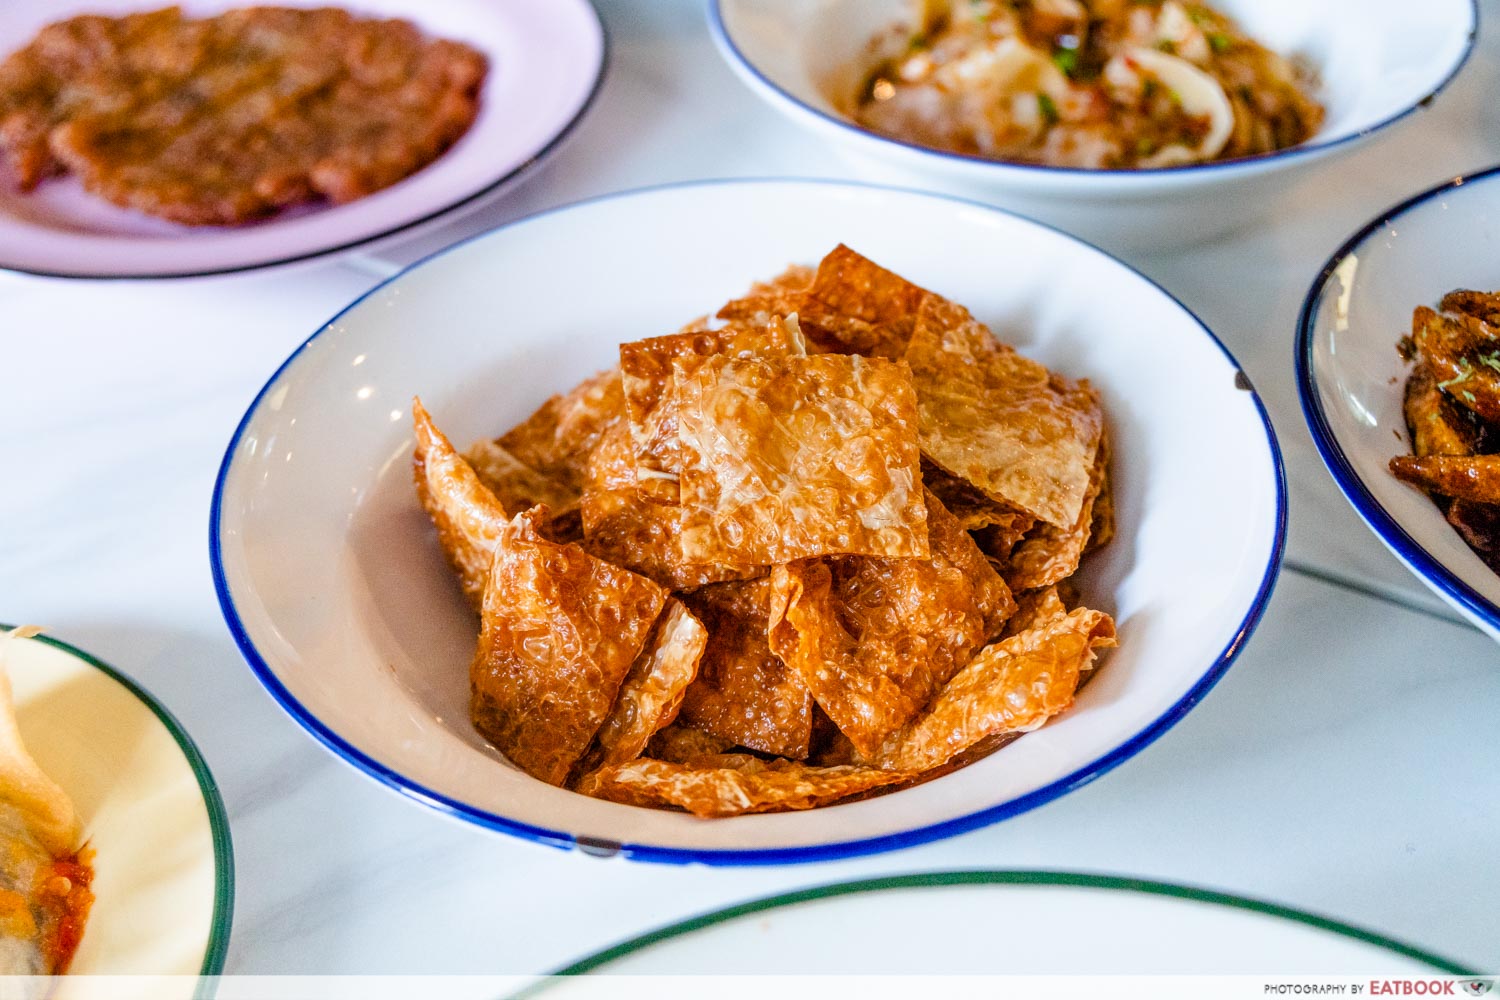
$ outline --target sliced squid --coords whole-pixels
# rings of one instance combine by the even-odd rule
[[[1158,168],[1212,160],[1222,150],[1233,132],[1234,114],[1229,98],[1216,80],[1184,59],[1154,49],[1134,48],[1113,59],[1105,71],[1106,79],[1116,86],[1132,75],[1153,78],[1172,93],[1189,115],[1208,118],[1210,127],[1203,139],[1195,147],[1177,143],[1167,145],[1138,162],[1141,168]]]

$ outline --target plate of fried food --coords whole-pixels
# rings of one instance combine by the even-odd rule
[[[158,8],[132,0],[53,0],[0,9],[0,267],[57,276],[102,278],[169,277],[221,273],[305,260],[367,244],[460,210],[517,176],[562,139],[587,108],[602,77],[606,43],[598,16],[585,0],[438,0],[361,0],[348,8],[307,0],[257,7],[205,0]]]
[[[1278,451],[1260,402],[1233,361],[1196,318],[1139,274],[1068,236],[985,206],[910,192],[807,180],[690,184],[598,199],[517,222],[439,254],[372,292],[311,338],[265,386],[231,441],[212,501],[211,552],[222,609],[251,667],[281,705],[342,758],[420,801],[478,824],[552,844],[652,860],[722,863],[809,860],[887,849],[964,831],[1034,807],[1107,770],[1159,736],[1208,691],[1242,646],[1261,614],[1279,564],[1285,513]]]
[[[1500,637],[1500,449],[1500,293],[1500,278],[1489,251],[1500,234],[1500,171],[1492,170],[1447,182],[1377,216],[1332,256],[1307,295],[1298,330],[1297,359],[1302,408],[1322,457],[1350,503],[1386,546],[1439,596],[1490,635]]]
[[[659,928],[572,963],[527,995],[567,997],[573,989],[594,996],[598,988],[573,976],[687,975],[700,976],[762,975],[925,976],[1247,975],[1275,970],[1280,975],[1472,975],[1456,963],[1363,929],[1283,906],[1199,888],[1112,876],[1061,872],[980,870],[932,872],[822,885],[743,903]],[[905,928],[900,948],[870,949],[865,927],[898,925]]]
[[[1226,233],[1265,211],[1297,170],[1356,143],[1427,105],[1460,69],[1473,47],[1478,15],[1475,0],[1437,0],[1418,9],[1399,0],[1043,0],[1022,4],[996,0],[711,0],[710,19],[715,38],[730,67],[774,107],[839,144],[873,178],[949,185],[1109,244],[1166,248]]]
[[[233,864],[227,821],[217,787],[197,749],[174,718],[138,686],[91,656],[40,633],[41,629],[0,626],[0,836],[6,841],[0,859],[0,969],[10,976],[151,976],[156,995],[194,995],[199,976],[218,975],[224,964],[233,904]],[[63,979],[54,995],[77,996]]]

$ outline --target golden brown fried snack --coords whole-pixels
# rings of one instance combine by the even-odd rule
[[[582,533],[576,492],[528,467],[495,441],[482,440],[474,443],[463,456],[480,480],[497,498],[510,516],[538,505],[546,505],[551,513],[545,535],[555,541],[581,541]]]
[[[998,526],[1007,531],[1016,529],[1017,539],[1030,528],[1035,519],[987,496],[969,483],[948,473],[924,458],[922,464],[923,483],[959,521],[965,530],[976,531],[993,526]]]
[[[1005,581],[1014,591],[1025,591],[1052,585],[1070,576],[1077,571],[1081,558],[1092,540],[1095,523],[1095,503],[1107,481],[1110,454],[1107,434],[1102,434],[1090,479],[1077,520],[1065,529],[1046,523],[1038,524],[1011,552],[1004,573]]]
[[[1422,457],[1404,455],[1392,457],[1389,465],[1391,472],[1403,481],[1438,495],[1488,504],[1500,503],[1500,455],[1449,456],[1433,455]]]
[[[789,316],[798,312],[802,302],[802,297],[813,281],[815,271],[807,266],[793,264],[781,274],[767,282],[756,282],[745,295],[726,304],[717,314],[720,319],[747,323],[756,326],[766,326],[772,318]]]
[[[394,183],[428,165],[469,129],[487,67],[483,55],[460,42],[426,40],[408,21],[357,19],[344,10],[250,7],[195,21],[175,9],[118,18],[85,16],[51,25],[0,67],[0,153],[23,189],[64,168],[76,174],[88,190],[119,205],[187,224],[235,224],[309,200],[351,201]]]
[[[525,421],[499,438],[497,442],[525,465],[577,493],[581,493],[587,480],[589,457],[610,427],[626,419],[620,371],[616,368],[598,373],[566,393],[553,396]]]
[[[1000,343],[963,308],[933,296],[925,301],[906,355],[917,391],[922,453],[943,470],[973,485],[986,495],[1050,524],[1065,527],[1076,524],[1088,493],[1103,423],[1100,399],[1086,381],[1076,382],[1055,375]]]
[[[817,702],[861,754],[874,754],[889,735],[916,715],[940,688],[999,628],[1016,607],[1009,590],[959,523],[930,492],[926,496],[930,555],[928,559],[831,558],[780,565],[773,572],[770,634],[772,649],[802,678]]]
[[[1017,611],[1005,624],[1001,639],[1007,639],[1015,635],[1030,631],[1054,619],[1066,616],[1069,610],[1056,584],[1016,595]]]
[[[686,688],[695,679],[707,639],[707,631],[679,600],[669,598],[649,640],[622,683],[615,704],[601,726],[579,769],[582,774],[638,758],[655,734],[673,722],[679,712]]]
[[[1444,390],[1454,402],[1489,422],[1500,422],[1500,336],[1482,321],[1466,314],[1440,314],[1426,307],[1419,307],[1414,311],[1413,338],[1419,352],[1437,380],[1438,388]]]
[[[550,543],[539,533],[546,514],[544,507],[518,515],[501,531],[484,595],[481,634],[471,669],[471,715],[475,728],[522,770],[550,784],[563,784],[610,713],[623,682],[641,652],[669,594],[653,582],[591,556],[578,546]]]
[[[697,678],[687,691],[680,716],[681,722],[746,748],[800,760],[809,753],[813,702],[806,685],[771,650],[767,636],[771,591],[769,578],[750,581],[713,584],[681,597],[709,630],[709,638]]]
[[[676,806],[702,818],[809,809],[830,804],[881,787],[912,779],[913,774],[860,766],[816,767],[788,760],[765,761],[749,755],[728,754],[698,759],[687,765],[641,758],[597,773],[578,786],[583,793],[625,804],[650,807]]]
[[[1000,734],[1031,731],[1071,705],[1082,673],[1093,663],[1096,648],[1115,645],[1114,621],[1101,612],[1080,609],[985,648],[941,690],[924,713],[889,738],[871,761],[882,767],[921,772],[936,768],[983,739]]]
[[[674,590],[687,590],[709,583],[763,576],[764,567],[747,568],[685,560],[678,541],[685,515],[682,507],[647,500],[637,487],[637,467],[628,427],[622,422],[615,423],[602,438],[589,460],[589,482],[580,501],[584,547],[596,556],[639,573]]]
[[[674,723],[665,727],[652,736],[643,755],[648,758],[677,763],[685,763],[697,758],[725,753],[734,746],[733,742],[678,723]]]
[[[696,371],[705,358],[716,355],[739,357],[806,355],[806,348],[796,321],[770,316],[763,325],[735,323],[718,330],[687,332],[620,345],[622,382],[637,465],[636,476],[642,493],[667,503],[678,503],[677,483],[682,463],[674,364],[687,376]]]
[[[495,546],[510,517],[505,508],[435,425],[419,399],[414,399],[412,409],[416,440],[413,458],[413,471],[419,500],[437,529],[442,550],[458,576],[466,597],[477,610],[481,605]]]
[[[686,560],[739,567],[768,565],[829,554],[851,554],[920,558],[928,555],[916,433],[916,401],[905,364],[843,355],[772,358],[732,358],[721,355],[705,359],[691,375],[678,374],[679,432],[684,458],[680,482],[684,518],[680,543]]]
[[[828,350],[899,360],[904,356],[920,307],[934,295],[883,268],[841,243],[821,261],[811,285],[797,303],[799,319],[806,325],[808,336]]]
[[[1419,457],[1431,455],[1473,455],[1479,442],[1479,435],[1471,420],[1460,413],[1455,405],[1438,387],[1438,381],[1428,363],[1420,362],[1409,377],[1404,394],[1403,411],[1415,454]]]

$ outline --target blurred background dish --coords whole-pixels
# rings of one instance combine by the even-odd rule
[[[501,5],[474,0],[362,0],[350,8],[363,17],[405,18],[429,35],[467,43],[489,60],[476,118],[463,137],[427,167],[386,188],[342,205],[305,205],[263,221],[233,227],[183,226],[112,205],[85,192],[76,178],[55,178],[24,194],[8,183],[0,187],[0,268],[64,277],[120,278],[173,277],[220,273],[301,261],[361,246],[455,214],[518,176],[559,143],[588,107],[603,75],[606,43],[601,22],[587,0],[512,0]],[[26,45],[44,25],[79,14],[124,15],[160,6],[135,0],[54,0],[0,8],[0,58]],[[245,6],[232,0],[197,0],[181,5],[189,16],[202,17]],[[321,7],[327,0],[280,0],[285,7]]]
[[[534,216],[457,245],[378,287],[313,336],[276,372],[249,409],[228,448],[213,499],[209,544],[222,611],[252,670],[293,718],[345,760],[418,801],[465,820],[542,842],[646,859],[726,864],[815,860],[894,849],[992,823],[1060,796],[1144,748],[1196,704],[1228,667],[1261,616],[1279,565],[1286,519],[1279,452],[1260,401],[1223,348],[1193,315],[1137,272],[1063,234],[990,207],[933,195],[828,182],[731,181],[687,184],[610,196]],[[411,486],[411,400],[418,391],[461,445],[518,422],[547,396],[617,362],[619,342],[667,333],[794,261],[813,262],[841,241],[938,294],[960,301],[1026,356],[1094,383],[1111,418],[1118,534],[1076,578],[1086,604],[1116,616],[1121,642],[1067,716],[954,774],[880,798],[799,814],[757,815],[703,822],[687,815],[593,800],[537,781],[507,763],[469,724],[467,674],[475,647],[476,619],[454,583]]]
[[[1418,6],[1395,0],[1221,0],[1210,5],[1235,20],[1244,33],[1277,53],[1305,60],[1320,80],[1315,96],[1326,108],[1326,118],[1310,142],[1246,159],[1139,170],[1098,170],[1003,162],[929,148],[877,134],[853,122],[838,108],[852,80],[873,69],[869,40],[898,23],[912,23],[919,4],[903,0],[709,0],[709,24],[723,56],[752,89],[783,113],[840,145],[856,169],[872,179],[933,187],[981,198],[1059,226],[1111,248],[1163,249],[1197,242],[1232,231],[1272,209],[1276,195],[1301,170],[1357,143],[1429,103],[1457,73],[1473,48],[1478,16],[1474,0],[1438,0]]]
[[[73,799],[86,843],[93,849],[94,904],[68,974],[192,977],[222,972],[233,911],[234,871],[228,824],[218,789],[195,745],[173,717],[146,692],[102,662],[58,640],[45,636],[9,639],[5,652],[22,736],[37,764]],[[193,996],[194,979],[171,981],[170,986]]]
[[[1391,457],[1411,453],[1403,407],[1404,384],[1411,368],[1397,351],[1397,342],[1409,333],[1416,306],[1435,306],[1443,295],[1456,288],[1500,289],[1500,265],[1493,250],[1500,237],[1500,167],[1467,177],[1459,177],[1383,212],[1353,236],[1329,259],[1307,295],[1297,330],[1296,361],[1303,412],[1321,456],[1350,504],[1393,554],[1439,596],[1490,635],[1500,641],[1500,579],[1464,541],[1427,496],[1393,477],[1387,466]]]
[[[1157,882],[1100,875],[1023,871],[956,871],[897,876],[822,886],[749,902],[652,931],[581,960],[558,975],[933,974],[933,956],[941,955],[944,975],[1153,975],[1170,968],[1176,975],[1284,974],[1289,976],[1469,974],[1450,961],[1357,928],[1278,905],[1217,892]],[[896,928],[900,947],[870,948],[868,928]],[[543,994],[567,996],[568,980],[557,978]]]

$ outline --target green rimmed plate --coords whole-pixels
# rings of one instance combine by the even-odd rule
[[[233,861],[228,822],[218,788],[199,751],[174,717],[139,686],[89,654],[46,636],[10,641],[6,653],[23,740],[41,768],[72,796],[95,856],[95,903],[70,971],[72,975],[139,975],[191,977],[217,975],[223,968],[233,908]],[[189,994],[197,980],[183,980]]]
[[[1109,876],[1027,871],[961,871],[905,875],[815,887],[734,906],[641,935],[568,966],[556,975],[922,974],[1049,975],[1415,974],[1473,975],[1454,962],[1363,929],[1271,903],[1171,884]]]

